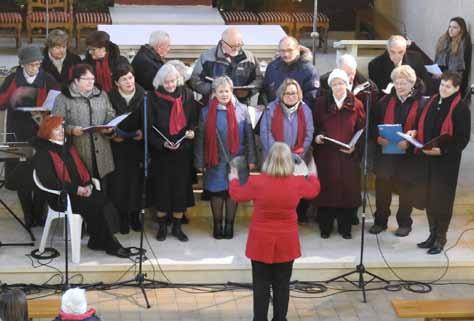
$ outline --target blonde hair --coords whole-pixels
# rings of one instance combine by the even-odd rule
[[[415,84],[417,78],[416,74],[414,70],[411,66],[407,65],[402,65],[393,69],[391,73],[390,77],[393,82],[397,78],[404,78],[406,79],[413,84]]]
[[[262,166],[262,172],[272,176],[289,176],[293,174],[294,170],[294,163],[291,151],[288,145],[284,143],[280,142],[275,142],[270,149],[268,154]]]
[[[298,95],[298,99],[300,102],[303,98],[303,93],[301,88],[299,84],[296,80],[288,78],[286,78],[278,88],[277,91],[277,96],[281,102],[282,100],[283,102],[283,97],[286,90],[290,85],[292,85],[296,86]]]

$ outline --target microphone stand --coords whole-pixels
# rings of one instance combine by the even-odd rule
[[[144,215],[146,206],[147,192],[148,170],[148,160],[149,156],[148,143],[148,100],[147,91],[145,91],[143,101],[143,126],[144,148],[144,169],[143,173],[144,181],[143,179],[142,198],[142,204],[140,214],[141,229],[140,230],[139,257],[139,267],[138,272],[134,278],[132,279],[117,283],[117,285],[121,285],[132,284],[140,288],[145,300],[147,309],[151,308],[144,286],[144,282],[147,281],[146,276],[143,272],[143,266],[144,254],[145,250],[143,249],[144,233]]]
[[[367,304],[366,289],[366,285],[376,280],[389,284],[389,281],[373,273],[368,271],[364,265],[364,251],[366,210],[368,197],[367,185],[368,177],[368,156],[369,128],[370,116],[371,94],[371,90],[365,90],[366,97],[365,101],[366,107],[365,140],[363,159],[363,187],[362,210],[361,238],[360,249],[360,259],[354,270],[335,277],[324,282],[329,283],[342,279],[357,287],[362,290],[363,302]],[[358,282],[348,279],[347,277],[355,274],[358,275]],[[367,281],[365,280],[364,275],[368,275],[372,278]]]

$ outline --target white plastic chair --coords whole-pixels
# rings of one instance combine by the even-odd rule
[[[50,229],[52,221],[56,219],[63,218],[67,215],[70,234],[71,243],[72,261],[74,263],[80,263],[81,241],[81,236],[83,219],[82,219],[81,215],[72,213],[72,208],[69,195],[67,195],[67,206],[65,211],[61,212],[55,211],[48,206],[48,213],[40,243],[38,254],[42,254],[44,252]],[[61,191],[49,189],[43,186],[36,174],[36,169],[33,172],[33,178],[36,185],[40,190],[60,196]]]

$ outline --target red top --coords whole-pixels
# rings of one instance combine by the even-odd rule
[[[310,175],[307,179],[301,176],[295,176],[279,177],[263,174],[258,176],[250,176],[248,182],[241,186],[236,178],[231,181],[229,187],[229,194],[234,201],[254,201],[254,209],[246,246],[246,256],[251,259],[269,264],[273,263],[290,262],[301,255],[297,219],[296,208],[301,198],[311,199],[319,195],[320,187],[318,178]]]

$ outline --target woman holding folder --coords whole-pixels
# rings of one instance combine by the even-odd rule
[[[423,167],[425,178],[422,185],[427,187],[426,200],[426,210],[430,231],[429,237],[423,242],[416,244],[421,248],[428,249],[428,254],[437,254],[442,251],[447,240],[446,236],[452,215],[456,189],[462,153],[469,141],[471,129],[471,122],[469,106],[462,100],[460,91],[461,77],[457,72],[445,72],[442,76],[438,94],[431,98],[423,110],[418,123],[417,138],[422,144],[446,134],[448,139],[439,139],[438,147],[433,147],[429,149],[422,149]]]
[[[423,85],[417,78],[414,70],[409,65],[402,65],[394,69],[390,75],[394,86],[391,93],[380,100],[375,107],[373,114],[374,115],[372,133],[377,145],[375,158],[376,188],[376,208],[374,225],[368,231],[373,234],[377,234],[387,229],[387,225],[392,197],[392,193],[397,192],[399,196],[399,207],[396,215],[398,226],[395,235],[401,237],[407,236],[411,231],[412,222],[411,215],[413,204],[411,196],[415,172],[416,158],[408,142],[399,138],[395,131],[389,136],[385,133],[390,125],[400,124],[400,129],[394,129],[414,136],[418,118],[425,103],[423,96]],[[395,145],[392,150],[388,150],[388,145]]]
[[[344,143],[349,143],[357,131],[365,128],[365,114],[363,104],[348,90],[349,80],[347,74],[341,69],[334,69],[329,76],[328,83],[331,89],[331,94],[317,99],[313,115],[315,124],[314,155],[319,174],[321,185],[321,192],[316,201],[319,207],[318,212],[321,238],[329,238],[336,217],[338,225],[338,231],[344,239],[351,239],[352,218],[361,203],[360,176],[360,155],[357,151],[358,145],[345,149],[327,142],[323,138],[328,137]]]
[[[233,89],[233,82],[229,77],[223,76],[215,79],[212,84],[212,97],[209,102],[201,111],[195,147],[195,156],[194,161],[195,167],[203,173],[203,182],[204,188],[210,197],[211,209],[214,223],[213,236],[217,239],[232,239],[234,232],[234,222],[237,209],[237,203],[229,197],[228,191],[229,187],[228,177],[229,165],[230,160],[237,156],[244,156],[246,160],[244,166],[248,165],[249,169],[254,169],[256,162],[255,143],[249,115],[246,106],[240,103],[232,93]],[[224,229],[222,223],[223,219],[225,222]],[[224,217],[224,206],[225,208],[225,220]]]

